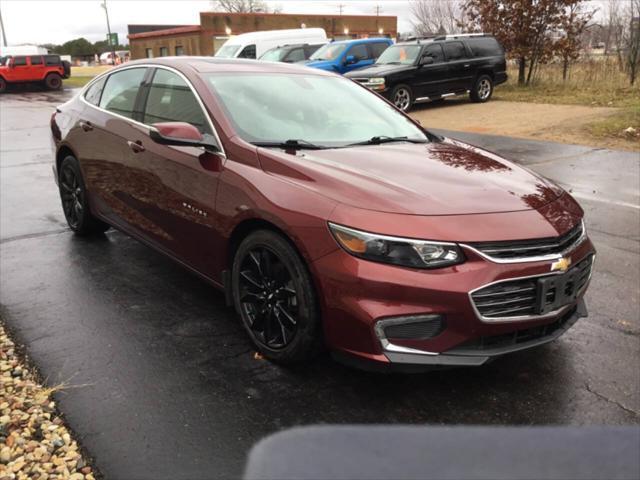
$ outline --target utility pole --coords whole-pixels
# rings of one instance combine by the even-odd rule
[[[104,7],[105,12],[107,25],[108,35],[108,44],[110,48],[111,52],[111,59],[112,65],[115,65],[115,45],[112,44],[110,25],[108,12],[107,5],[107,0],[103,0],[103,2],[101,5],[103,9]]]
[[[0,28],[2,31],[2,36],[3,46],[6,47],[7,47],[7,42],[5,29],[2,17],[1,10],[0,11]]]
[[[375,7],[376,16],[379,16],[381,11],[381,9],[380,5],[377,4]]]
[[[339,15],[342,16],[344,5],[345,4],[340,4],[338,5],[339,11]]]

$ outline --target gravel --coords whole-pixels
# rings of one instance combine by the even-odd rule
[[[0,480],[52,480],[56,479],[75,480],[94,480],[94,473],[88,461],[82,455],[76,442],[58,414],[52,395],[59,387],[47,388],[37,382],[35,375],[21,360],[16,353],[15,346],[0,323]]]

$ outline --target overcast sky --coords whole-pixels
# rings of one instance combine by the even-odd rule
[[[75,38],[84,37],[93,42],[106,38],[106,23],[104,11],[99,0],[0,0],[0,8],[6,30],[8,45],[16,45],[26,43],[42,44],[47,43],[60,44]],[[119,33],[120,41],[126,40],[127,24],[199,24],[199,12],[212,9],[211,2],[207,0],[107,0],[112,31]],[[268,1],[271,6],[280,6],[284,13],[314,13],[339,14],[338,5],[343,4],[343,14],[374,14],[375,5],[380,5],[382,15],[398,15],[398,27],[400,32],[411,31],[408,0],[278,0]]]

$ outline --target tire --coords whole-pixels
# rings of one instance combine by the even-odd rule
[[[268,230],[258,230],[247,236],[241,243],[234,257],[231,277],[233,302],[245,328],[255,346],[264,357],[274,362],[284,364],[295,364],[310,360],[321,350],[322,344],[319,309],[314,286],[307,268],[299,254],[282,235]]]
[[[66,156],[60,164],[59,177],[59,190],[64,214],[70,228],[77,234],[82,236],[87,235],[103,233],[111,227],[95,217],[91,214],[88,202],[85,185],[77,159],[72,156]]]
[[[473,102],[479,103],[483,103],[488,101],[491,97],[494,89],[493,82],[490,76],[486,75],[480,75],[476,80],[472,89],[470,93],[470,97]]]
[[[7,87],[7,83],[4,78],[0,77],[0,93],[4,93],[6,91]]]
[[[55,73],[51,73],[46,76],[44,83],[45,83],[45,87],[49,90],[60,90],[62,87],[62,78],[59,74]]]
[[[393,88],[390,97],[392,103],[398,108],[402,111],[406,113],[410,110],[413,104],[414,98],[412,91],[410,87],[404,84],[400,84]]]

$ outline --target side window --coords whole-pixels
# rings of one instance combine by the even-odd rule
[[[305,51],[306,59],[307,59],[321,47],[324,45],[320,44],[318,45],[310,45],[305,47]]]
[[[104,77],[97,81],[90,86],[85,93],[85,100],[90,103],[97,106],[100,102],[100,98],[106,81],[106,77]]]
[[[291,50],[285,58],[284,61],[287,62],[291,63],[305,60],[305,56],[304,49],[302,48],[298,48]]]
[[[466,51],[463,44],[460,42],[449,42],[444,44],[444,50],[448,61],[463,59],[466,58]]]
[[[109,76],[103,89],[99,106],[104,109],[132,119],[136,99],[140,86],[146,72],[146,68],[133,68],[114,73]]]
[[[193,92],[183,79],[175,73],[162,69],[157,69],[150,87],[145,109],[143,123],[148,124],[163,122],[185,122],[193,125],[202,133],[212,133],[204,113]]]
[[[61,64],[61,60],[59,56],[55,55],[47,55],[43,58],[45,58],[45,64],[48,66],[54,66],[59,65]]]
[[[387,49],[389,45],[387,43],[381,42],[377,42],[379,43],[374,43],[370,45],[370,46],[372,53],[374,59],[376,59]]]
[[[367,49],[366,44],[360,44],[354,46],[350,48],[346,55],[348,56],[352,56],[356,57],[357,61],[365,60],[365,59],[369,58],[368,50]]]
[[[440,44],[433,44],[426,47],[423,51],[422,56],[428,56],[433,58],[433,63],[441,63],[444,61],[444,57],[442,48]]]
[[[27,64],[27,58],[24,56],[16,56],[15,58],[14,56],[14,61],[13,65],[16,66],[26,66]]]
[[[160,57],[168,56],[168,48],[166,47],[160,47],[159,53]]]
[[[40,56],[32,56],[31,55],[30,60],[32,66],[37,65],[42,65],[43,63],[42,57]]]
[[[474,56],[476,57],[495,56],[504,54],[502,48],[495,38],[489,37],[479,37],[477,38],[469,38],[467,42],[472,51]]]
[[[247,45],[240,53],[237,58],[255,59],[256,57],[256,45]]]

